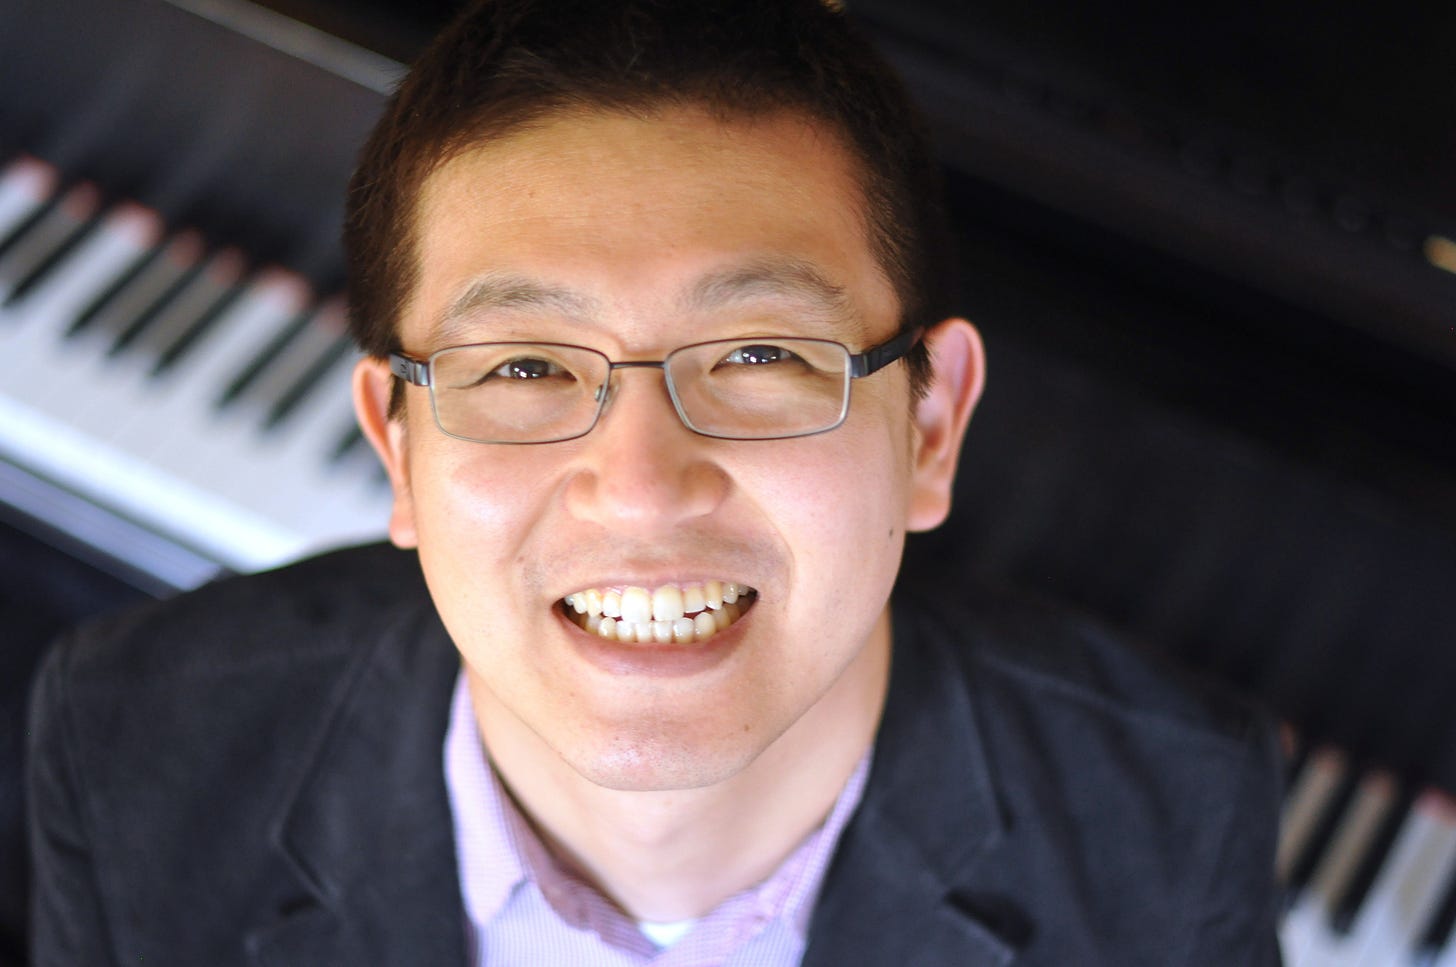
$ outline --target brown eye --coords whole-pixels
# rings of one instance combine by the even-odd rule
[[[739,347],[727,353],[719,364],[720,367],[726,365],[762,365],[792,361],[798,359],[797,355],[784,347],[768,344],[753,344]]]
[[[477,382],[482,383],[496,379],[517,380],[531,380],[569,375],[569,371],[554,361],[535,357],[519,357],[505,362],[483,374]]]

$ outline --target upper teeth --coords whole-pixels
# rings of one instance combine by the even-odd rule
[[[564,601],[577,625],[604,638],[621,641],[659,644],[703,642],[735,623],[753,598],[754,590],[749,586],[712,579],[697,585],[668,584],[651,590],[640,586],[586,589],[567,596]]]
[[[602,589],[591,588],[568,595],[564,603],[578,614],[616,618],[634,623],[653,621],[673,621],[707,610],[717,611],[753,590],[747,586],[719,580],[710,580],[700,584],[681,585],[667,584],[650,590],[640,586]]]

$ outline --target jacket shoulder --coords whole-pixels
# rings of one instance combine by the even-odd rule
[[[72,681],[134,681],[151,677],[234,672],[282,661],[306,661],[345,651],[402,608],[412,609],[428,600],[416,555],[381,544],[334,551],[266,572],[226,577],[175,597],[123,611],[80,627],[57,642],[47,664]]]
[[[959,668],[980,688],[1019,693],[1079,708],[1089,716],[1121,719],[1144,728],[1183,734],[1191,740],[1233,744],[1246,750],[1251,739],[1261,740],[1272,726],[1263,708],[1224,682],[1199,673],[1090,616],[1064,606],[1024,597],[978,591],[954,606],[917,608],[920,629],[950,652]]]
[[[1000,827],[962,891],[992,891],[999,909],[1016,910],[1024,931],[1025,963],[1146,964],[1266,963],[1273,952],[1277,908],[1273,870],[1281,771],[1271,721],[1259,707],[1217,681],[1197,676],[1087,617],[1055,606],[978,595],[954,606],[917,609],[905,614],[909,646],[948,677],[977,738],[970,754],[935,762],[940,782],[960,781],[989,791]]]

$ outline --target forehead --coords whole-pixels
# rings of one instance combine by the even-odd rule
[[[432,173],[422,188],[413,239],[420,272],[404,321],[407,344],[448,325],[483,292],[492,311],[547,307],[584,316],[644,317],[657,309],[680,311],[732,292],[766,300],[837,295],[867,321],[895,311],[895,299],[868,243],[860,182],[853,159],[830,132],[798,115],[786,114],[748,120],[724,120],[693,109],[672,109],[641,116],[597,112],[556,115],[459,154]]]

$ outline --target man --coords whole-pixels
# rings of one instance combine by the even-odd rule
[[[1258,717],[1164,676],[1075,622],[1020,614],[947,616],[892,594],[906,532],[939,525],[985,367],[976,330],[948,314],[928,154],[895,81],[835,12],[815,0],[701,3],[498,0],[468,10],[411,72],[365,150],[351,188],[348,231],[353,323],[367,355],[354,380],[358,415],[395,488],[390,550],[351,551],[209,589],[81,635],[56,650],[37,684],[32,751],[36,956],[44,964],[1258,964],[1276,962],[1272,921],[1273,758]]]

